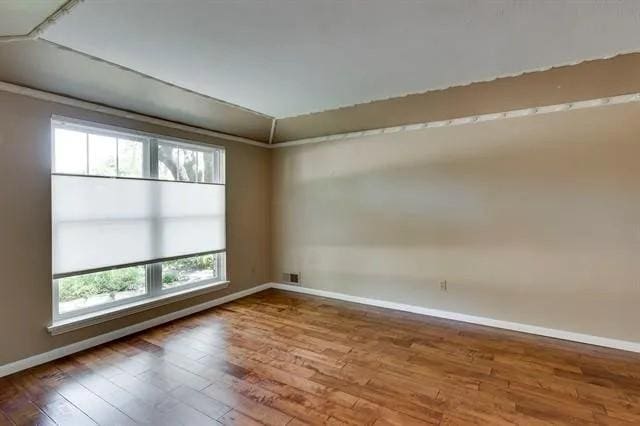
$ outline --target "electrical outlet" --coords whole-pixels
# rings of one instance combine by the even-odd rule
[[[443,281],[441,281],[440,284],[441,291],[447,292],[448,291],[447,286],[447,281],[445,280]]]

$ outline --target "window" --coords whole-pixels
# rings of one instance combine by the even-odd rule
[[[206,255],[186,258],[164,262],[162,264],[162,289],[168,289],[190,285],[204,281],[218,280],[221,268],[220,261],[220,257],[215,254],[208,254]]]
[[[225,209],[225,152],[223,148],[192,143],[119,129],[103,127],[73,120],[53,119],[52,124],[52,217],[54,322],[124,305],[197,289],[226,280]]]

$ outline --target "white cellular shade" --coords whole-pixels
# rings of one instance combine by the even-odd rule
[[[109,178],[81,176],[52,175],[53,272],[55,276],[192,254],[225,250],[225,185],[200,184],[152,180]]]

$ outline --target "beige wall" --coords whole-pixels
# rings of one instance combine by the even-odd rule
[[[280,281],[282,272],[301,272],[303,286],[627,340],[640,341],[638,302],[640,298],[640,166],[640,104],[628,104],[461,126],[270,150],[202,136],[0,92],[0,337],[0,365],[46,351],[272,280]],[[52,338],[44,329],[51,319],[50,130],[51,113],[135,129],[219,144],[227,147],[228,240],[230,288]],[[441,293],[438,282],[447,279],[450,291]]]
[[[273,280],[281,280],[283,272],[300,272],[303,286],[487,317],[640,342],[640,119],[640,104],[626,104],[460,126],[277,149],[273,159]],[[439,291],[441,279],[449,281],[449,292]]]
[[[0,365],[81,340],[263,283],[269,280],[270,253],[269,248],[270,152],[266,149],[236,142],[230,142],[82,110],[11,94],[0,92]],[[45,327],[51,320],[50,126],[50,116],[56,114],[151,132],[223,145],[227,148],[228,257],[231,286],[227,289],[179,302],[110,322],[54,337],[48,334]]]

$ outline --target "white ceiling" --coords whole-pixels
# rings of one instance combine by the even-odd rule
[[[65,0],[0,0],[0,36],[8,36],[23,35],[28,33],[50,15],[58,9],[61,5],[65,3]]]
[[[86,0],[46,31],[44,38],[210,96],[280,118],[473,82],[632,51],[640,50],[640,0],[426,0],[422,1],[356,0],[237,0],[233,1],[195,0]]]

